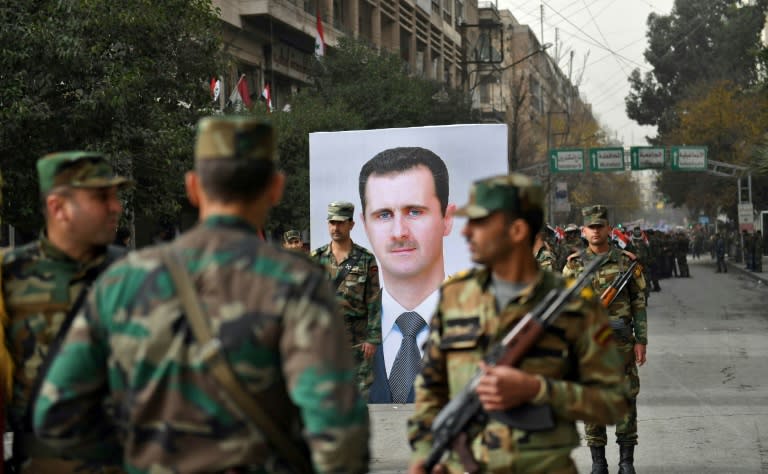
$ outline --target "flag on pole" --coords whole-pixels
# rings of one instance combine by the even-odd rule
[[[264,88],[262,92],[262,96],[265,100],[267,105],[267,111],[271,113],[273,109],[273,107],[271,97],[271,91],[269,83],[265,84]]]
[[[218,78],[214,77],[211,80],[210,86],[212,101],[215,102],[219,99],[220,94],[221,90],[221,82]]]
[[[322,21],[320,14],[320,6],[318,1],[316,16],[317,25],[317,29],[315,41],[315,48],[314,52],[315,56],[319,58],[325,55],[325,44],[323,28]]]
[[[237,109],[244,105],[246,108],[250,108],[252,104],[250,94],[247,83],[245,80],[245,74],[242,74],[240,77],[229,98],[229,100],[235,107]]]
[[[612,231],[612,237],[617,243],[621,249],[625,249],[628,245],[630,240],[620,229],[614,228]]]

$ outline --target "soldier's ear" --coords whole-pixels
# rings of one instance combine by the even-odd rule
[[[197,208],[200,206],[200,194],[201,192],[199,178],[194,171],[188,171],[185,175],[185,182],[186,194],[189,201],[191,205]]]

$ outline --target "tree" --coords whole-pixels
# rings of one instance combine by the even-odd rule
[[[0,161],[6,182],[2,212],[3,220],[31,231],[40,226],[35,161],[50,151],[85,149],[101,151],[110,157],[119,172],[132,176],[137,183],[131,198],[132,207],[156,218],[172,216],[178,213],[183,196],[181,175],[191,164],[194,125],[199,117],[210,112],[206,83],[222,66],[219,32],[221,27],[210,0],[132,0],[120,2],[105,0],[24,0],[0,8],[0,43],[6,46],[0,56],[0,121]]]
[[[711,0],[704,9],[699,0],[676,0],[670,15],[651,14],[648,18],[648,46],[644,55],[654,69],[642,76],[638,68],[634,70],[629,78],[630,92],[625,101],[628,115],[642,125],[658,125],[659,140],[675,125],[678,118],[673,111],[676,103],[686,97],[691,87],[701,83],[711,83],[722,80],[731,80],[738,88],[754,84],[759,80],[760,62],[756,59],[763,49],[760,38],[768,2],[761,0],[747,4],[739,0]]]

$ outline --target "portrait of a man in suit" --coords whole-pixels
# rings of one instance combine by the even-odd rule
[[[419,367],[423,345],[428,336],[430,319],[437,303],[440,285],[446,278],[443,250],[443,239],[451,233],[455,205],[449,202],[449,175],[444,161],[434,152],[422,147],[398,147],[381,151],[363,165],[359,178],[359,190],[361,205],[361,221],[373,252],[378,260],[382,289],[382,341],[374,356],[374,379],[370,394],[370,403],[413,403],[413,382]]]

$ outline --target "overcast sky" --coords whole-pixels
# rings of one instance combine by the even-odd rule
[[[588,56],[579,88],[583,98],[593,106],[593,112],[602,125],[614,132],[625,147],[636,145],[646,145],[645,136],[656,136],[655,127],[640,126],[626,115],[624,100],[629,91],[628,77],[632,70],[639,67],[642,73],[649,71],[651,67],[645,62],[643,54],[647,44],[646,31],[646,21],[649,13],[669,14],[675,0],[498,0],[498,9],[509,9],[521,24],[528,24],[542,43],[555,43],[556,29],[559,30],[560,67],[567,74],[571,49],[575,52],[573,63],[573,81],[577,80]],[[541,5],[544,5],[544,39],[541,38]],[[554,45],[547,52],[555,58]]]

